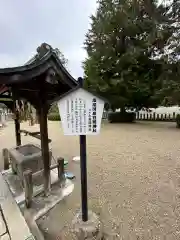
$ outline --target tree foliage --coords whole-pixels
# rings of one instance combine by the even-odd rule
[[[50,109],[49,108],[49,113],[59,113],[59,109],[58,108],[57,103],[53,103]]]
[[[170,22],[169,20],[169,24],[173,29],[173,33],[170,39],[169,40],[165,50],[166,50],[162,58],[164,61],[163,72],[161,76],[162,86],[162,88],[156,93],[159,95],[163,105],[176,105],[176,104],[180,105],[180,51],[180,41],[179,43],[180,35],[180,1],[178,0],[174,0],[168,5],[169,7],[169,13],[168,11]]]
[[[173,43],[177,47],[175,36],[177,33],[177,26],[173,24],[176,15],[171,5],[158,4],[159,1],[151,0],[98,0],[99,5],[96,14],[91,17],[91,28],[86,35],[85,46],[88,56],[84,63],[85,77],[85,86],[103,94],[111,103],[113,108],[122,108],[129,106],[139,108],[159,105],[162,95],[161,91],[163,84],[162,76],[167,66],[170,56],[166,51],[176,52],[173,48]]]

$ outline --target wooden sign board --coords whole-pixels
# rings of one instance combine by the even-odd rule
[[[101,123],[102,116],[104,107],[104,100],[96,96],[82,88],[78,88],[76,89],[71,91],[63,97],[58,101],[58,106],[61,119],[62,127],[63,127],[64,135],[96,135],[100,133]]]

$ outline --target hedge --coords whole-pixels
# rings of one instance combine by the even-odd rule
[[[180,128],[180,114],[178,114],[176,118],[176,124],[177,128]]]
[[[131,112],[132,113],[126,112],[111,112],[113,113],[109,113],[108,116],[108,121],[111,123],[130,123],[134,122],[136,118],[136,114]]]
[[[52,113],[48,114],[48,120],[53,121],[60,121],[61,120],[60,117],[59,113]]]

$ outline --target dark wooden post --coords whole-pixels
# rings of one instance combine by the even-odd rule
[[[4,170],[10,169],[9,168],[9,153],[7,148],[5,148],[2,150],[2,154],[4,159],[3,158],[4,162]]]
[[[138,111],[136,114],[136,120],[139,120],[139,115],[140,115]]]
[[[57,163],[58,173],[58,177],[61,182],[63,182],[65,180],[64,173],[64,158],[61,158],[61,157],[57,159]]]
[[[21,145],[21,139],[20,128],[20,124],[19,113],[16,109],[15,116],[15,121],[14,119],[15,123],[15,127],[16,141],[16,145],[19,146]]]
[[[16,103],[16,99],[17,99],[15,94],[13,91],[12,95],[13,93],[13,109],[15,120],[14,118],[15,128],[16,142],[16,146],[20,146],[21,145],[21,141],[20,126],[20,120],[19,111],[17,110]]]
[[[39,114],[37,110],[36,111],[36,119],[35,123],[38,124],[39,124]]]
[[[41,144],[42,156],[44,167],[44,192],[46,197],[49,194],[51,185],[50,180],[50,158],[49,154],[48,135],[48,129],[47,120],[48,108],[46,99],[45,92],[41,91],[40,105],[39,110],[39,118],[40,128]]]
[[[173,112],[173,120],[176,120],[176,114],[177,113]]]
[[[33,187],[32,176],[32,172],[31,170],[27,170],[23,173],[24,177],[24,181],[25,195],[25,199],[26,207],[29,208],[31,207],[33,194]]]

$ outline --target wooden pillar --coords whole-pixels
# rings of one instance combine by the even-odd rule
[[[4,170],[10,169],[9,168],[9,153],[7,148],[4,148],[2,151],[3,158],[4,162]]]
[[[51,184],[50,181],[50,160],[49,151],[48,138],[48,134],[47,117],[48,109],[45,96],[42,95],[44,95],[42,92],[39,110],[39,116],[40,130],[41,142],[42,156],[44,167],[44,192],[46,197],[50,191]]]
[[[20,124],[19,115],[18,111],[16,111],[15,116],[15,121],[14,119],[15,125],[15,129],[16,141],[16,145],[19,146],[21,145],[21,141],[20,128]]]
[[[57,159],[57,163],[58,175],[59,180],[62,182],[65,180],[64,171],[64,158],[61,158],[61,157]]]
[[[27,170],[23,173],[24,179],[24,183],[25,195],[25,199],[26,207],[29,208],[31,207],[33,194],[33,187],[32,176],[32,172],[31,170]]]
[[[21,141],[20,126],[20,120],[19,111],[17,110],[16,103],[16,98],[17,100],[15,93],[11,93],[13,94],[13,109],[15,120],[14,118],[15,128],[16,142],[16,146],[20,146],[21,145]]]

